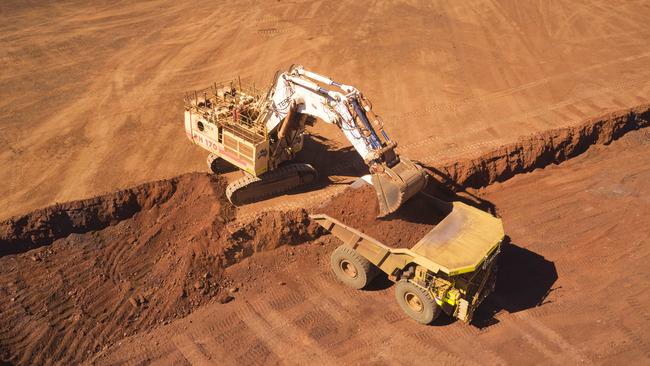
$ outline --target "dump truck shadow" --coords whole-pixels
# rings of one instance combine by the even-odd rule
[[[546,304],[546,299],[558,277],[555,264],[542,256],[512,242],[506,234],[502,244],[495,290],[479,307],[474,315],[472,323],[475,327],[484,328],[499,322],[495,316],[504,310],[510,313],[514,313]],[[457,183],[446,174],[433,167],[424,166],[431,178],[428,186],[424,193],[448,201],[460,201],[496,215],[497,209],[493,203],[467,191],[465,186]],[[441,317],[440,321],[445,322],[444,318],[449,317]]]
[[[474,314],[472,325],[482,329],[500,322],[495,316],[503,311],[514,313],[546,304],[546,299],[558,277],[555,264],[542,256],[512,242],[509,237],[505,236],[502,245],[499,259],[496,285],[494,293],[487,297]],[[413,198],[420,203],[408,202],[390,217],[403,220],[434,225],[442,219],[439,208],[430,206],[440,199],[448,202],[459,201],[496,215],[496,206],[491,202],[466,191],[463,186],[454,184],[450,179],[446,180],[443,175],[441,180],[434,179],[423,193],[428,200]],[[376,278],[367,290],[383,290],[394,284],[384,275]],[[455,322],[454,318],[443,314],[431,325],[436,326],[443,326]],[[414,205],[414,209],[409,209],[410,205]]]
[[[388,278],[387,273],[381,272],[363,289],[366,291],[381,291],[389,288],[395,284]]]
[[[498,264],[498,271],[495,292],[485,299],[475,314],[472,324],[480,328],[484,328],[500,322],[495,316],[504,310],[511,314],[543,305],[547,303],[546,299],[558,277],[555,264],[540,255],[511,242],[507,235],[503,242]]]
[[[496,287],[494,293],[490,294],[478,308],[471,324],[478,328],[485,328],[500,323],[496,316],[504,311],[514,313],[543,305],[547,303],[546,299],[558,277],[554,263],[540,255],[511,242],[507,235],[503,242],[499,260]],[[391,287],[395,284],[390,281],[385,273],[381,273],[364,290],[369,291],[381,291]],[[455,318],[442,314],[430,325],[435,326],[444,326],[456,322]]]

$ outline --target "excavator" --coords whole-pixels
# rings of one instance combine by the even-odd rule
[[[184,121],[187,138],[209,152],[207,163],[213,171],[218,170],[219,161],[224,160],[244,172],[241,178],[229,184],[226,189],[226,197],[236,206],[258,201],[312,184],[318,179],[318,173],[310,164],[291,162],[302,149],[305,135],[305,126],[317,121],[336,125],[368,166],[369,174],[362,178],[374,187],[379,204],[379,218],[395,211],[406,201],[424,188],[428,179],[422,168],[408,159],[398,156],[396,149],[397,143],[390,139],[384,128],[381,118],[374,113],[370,102],[356,87],[336,82],[329,78],[306,69],[300,65],[294,65],[284,72],[277,72],[271,88],[265,93],[252,86],[242,84],[240,79],[217,83],[206,89],[186,94]]]

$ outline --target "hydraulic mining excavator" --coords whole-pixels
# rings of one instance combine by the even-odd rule
[[[243,86],[240,80],[216,83],[207,89],[189,94],[185,97],[185,130],[189,139],[210,152],[207,164],[214,170],[218,159],[223,159],[243,171],[244,176],[228,185],[226,192],[228,199],[236,206],[256,201],[310,184],[317,180],[318,173],[310,164],[290,163],[302,148],[306,124],[317,120],[336,125],[367,164],[370,175],[364,177],[376,189],[380,210],[379,216],[384,216],[396,210],[408,199],[423,189],[426,184],[426,175],[420,167],[407,159],[399,157],[395,150],[397,144],[390,139],[384,130],[382,121],[373,111],[370,103],[361,92],[352,86],[342,84],[294,64],[288,71],[276,73],[273,86],[264,94],[252,86]]]

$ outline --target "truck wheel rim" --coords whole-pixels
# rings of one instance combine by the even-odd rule
[[[410,292],[406,292],[404,296],[404,299],[409,308],[416,312],[422,312],[424,307],[419,297],[415,294]]]
[[[345,275],[351,278],[356,278],[358,274],[358,272],[355,266],[350,262],[346,260],[342,260],[340,264],[341,269]]]

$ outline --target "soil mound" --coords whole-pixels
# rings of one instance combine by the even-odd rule
[[[397,211],[385,218],[377,218],[379,210],[376,194],[373,188],[367,184],[359,188],[349,188],[314,211],[318,213],[324,213],[370,236],[391,247],[410,248],[435,226],[444,216],[423,196],[418,195],[410,199]]]
[[[31,212],[27,214],[13,217],[4,221],[0,222],[0,255],[12,254],[21,252],[51,243],[55,240],[69,235],[73,233],[83,233],[95,230],[99,230],[131,217],[138,212],[166,202],[174,193],[180,180],[190,180],[194,178],[180,177],[172,179],[146,183],[133,188],[123,190],[87,199],[58,204]]]
[[[87,200],[66,203],[37,211],[2,223],[0,238],[6,253],[23,252],[17,255],[5,255],[0,258],[0,284],[0,326],[5,332],[0,341],[0,349],[7,350],[9,359],[20,364],[41,364],[55,361],[65,364],[76,363],[130,335],[186,315],[212,298],[224,294],[223,272],[225,268],[256,252],[308,241],[317,234],[315,225],[310,225],[306,211],[268,212],[247,223],[236,223],[234,207],[226,200],[224,193],[225,182],[213,176],[197,173],[184,175],[170,180],[154,182]],[[25,251],[29,247],[41,245],[36,249]]]
[[[289,211],[271,211],[260,214],[256,219],[240,226],[229,238],[229,244],[224,253],[225,265],[230,265],[236,263],[241,259],[249,256],[257,252],[274,249],[284,245],[297,245],[314,239],[321,233],[320,226],[310,221],[307,211],[301,209]]]

